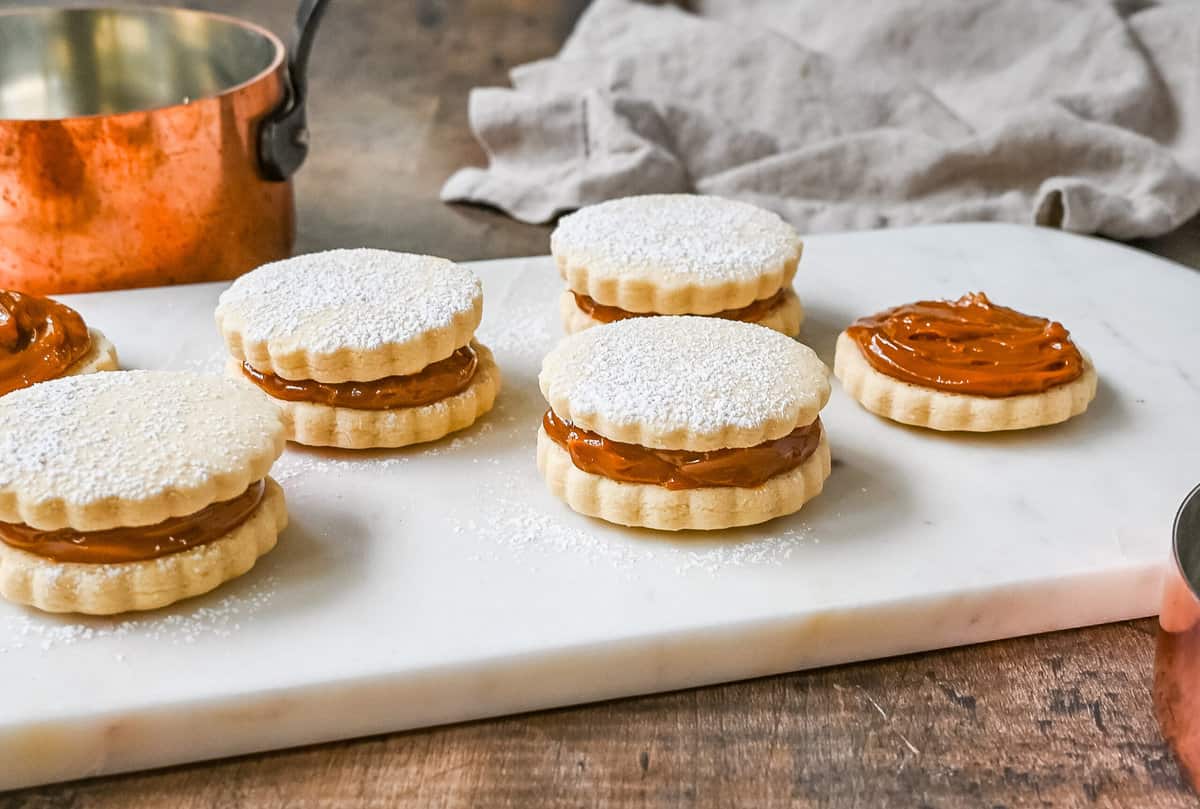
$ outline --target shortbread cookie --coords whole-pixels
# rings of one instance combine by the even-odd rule
[[[790,286],[802,252],[802,242],[794,229],[773,213],[745,203],[713,197],[678,194],[631,197],[590,206],[563,218],[551,236],[551,250],[571,296],[574,312],[562,301],[563,327],[570,333],[594,324],[656,314],[696,314],[757,323],[796,335],[803,312]]]
[[[88,352],[64,372],[63,376],[68,376],[115,370],[119,370],[119,362],[115,346],[108,339],[99,329],[89,328],[89,335],[90,342]]]
[[[301,257],[264,266],[239,279],[222,296],[215,316],[233,356],[226,373],[252,382],[283,410],[288,439],[308,445],[346,448],[397,447],[436,439],[468,426],[493,406],[501,380],[491,352],[471,338],[482,314],[481,284],[471,272],[443,259],[373,250],[341,250]]]
[[[924,301],[897,307],[859,320],[837,338],[834,370],[847,392],[871,412],[901,423],[943,431],[992,431],[1030,428],[1058,423],[1084,412],[1097,391],[1097,375],[1090,359],[1076,347],[1062,324],[993,304],[980,292],[952,301]]]
[[[284,428],[278,410],[249,385],[191,373],[132,371],[67,377],[22,389],[0,399],[0,596],[49,611],[100,614],[155,608],[207,591],[248,570],[259,556],[270,550],[287,519],[281,490],[266,474],[284,447]]]
[[[398,447],[435,440],[467,427],[492,408],[501,384],[500,374],[490,350],[477,343],[471,343],[478,355],[478,366],[468,386],[457,394],[420,406],[375,410],[358,409],[299,401],[275,400],[280,407],[289,436],[298,443],[313,446],[326,446],[352,449]],[[231,357],[226,367],[227,376],[244,379],[244,365]]]
[[[482,287],[477,277],[467,269],[442,258],[371,249],[351,249],[309,254],[267,264],[239,278],[220,297],[215,317],[231,354],[259,370],[286,379],[334,383],[413,374],[469,343],[482,317]]]
[[[96,329],[89,329],[80,314],[60,302],[23,293],[0,290],[0,395],[41,382],[65,376],[113,370],[118,367],[115,347]]]
[[[626,319],[569,336],[545,358],[538,382],[550,406],[543,418],[538,447],[538,465],[551,490],[579,512],[620,524],[667,530],[719,528],[756,523],[793,512],[819,492],[830,469],[828,442],[818,416],[830,393],[826,368],[810,349],[776,332],[749,324],[715,318],[682,316]]]

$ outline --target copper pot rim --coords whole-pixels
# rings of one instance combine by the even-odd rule
[[[125,7],[96,4],[80,4],[54,7],[24,6],[0,10],[0,17],[78,11],[111,12],[137,14],[150,13],[205,18],[238,27],[258,35],[270,43],[275,52],[269,65],[248,79],[215,93],[198,97],[188,101],[115,113],[99,113],[51,118],[0,118],[0,124],[47,124],[106,119],[113,120],[183,109],[236,94],[268,78],[279,70],[287,59],[287,48],[279,37],[264,27],[240,17],[222,13],[163,5]]]

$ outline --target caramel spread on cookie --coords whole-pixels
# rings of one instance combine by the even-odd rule
[[[67,369],[86,355],[91,347],[90,335],[82,317],[69,307],[52,300],[12,291],[0,291],[0,395],[44,381],[62,376]]]
[[[619,481],[659,485],[674,490],[721,486],[751,488],[761,485],[774,476],[788,472],[799,466],[817,450],[822,432],[820,420],[798,428],[786,436],[750,447],[699,452],[683,450],[661,450],[610,440],[596,433],[583,429],[547,410],[543,418],[543,427],[548,436],[568,453],[577,469]]]
[[[847,331],[873,369],[901,381],[944,391],[995,398],[1038,393],[1076,380],[1083,372],[1083,357],[1062,324],[994,304],[982,293],[970,293],[954,301],[922,301],[900,306],[857,320]]]
[[[457,350],[447,358],[431,364],[415,374],[386,377],[368,382],[324,383],[311,380],[289,380],[255,369],[245,362],[242,367],[243,373],[272,397],[284,400],[363,410],[383,410],[426,405],[455,395],[469,386],[478,366],[477,352],[469,345]]]
[[[659,315],[654,312],[631,312],[615,306],[600,304],[590,297],[579,292],[572,292],[578,308],[598,322],[607,323],[634,317],[649,317]],[[744,307],[720,311],[709,316],[718,318],[748,322],[759,322],[772,310],[782,303],[786,292],[783,288],[770,297],[757,300]]]
[[[60,562],[75,563],[113,564],[149,560],[184,551],[219,539],[244,523],[261,504],[265,490],[265,481],[258,481],[236,498],[212,504],[192,514],[169,519],[154,525],[84,532],[67,529],[44,531],[22,524],[0,523],[0,540],[10,546]]]

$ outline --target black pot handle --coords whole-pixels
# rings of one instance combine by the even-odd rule
[[[303,0],[298,7],[294,37],[288,48],[287,85],[285,97],[278,107],[269,113],[261,123],[258,147],[261,172],[265,178],[272,181],[285,181],[302,165],[308,153],[308,133],[306,119],[307,81],[307,66],[316,32],[329,0]]]

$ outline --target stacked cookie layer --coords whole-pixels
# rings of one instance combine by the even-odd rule
[[[272,549],[287,520],[282,490],[266,475],[285,445],[279,412],[249,387],[216,377],[182,373],[131,371],[68,377],[35,385],[0,398],[0,595],[47,611],[107,614],[156,608],[205,592],[251,569],[258,557]]]
[[[254,383],[283,409],[289,439],[303,444],[349,448],[395,447],[433,440],[466,427],[492,407],[500,385],[500,375],[490,351],[472,338],[482,316],[482,287],[473,273],[445,259],[379,250],[359,249],[310,254],[266,265],[238,279],[221,297],[215,317],[232,356],[227,373]]]
[[[817,415],[831,394],[825,366],[810,349],[778,333],[745,323],[705,317],[659,317],[628,319],[569,336],[545,358],[538,383],[549,404],[538,438],[537,463],[552,492],[578,512],[620,524],[667,530],[712,529],[757,523],[795,511],[820,491],[830,470],[829,445]]]
[[[646,195],[619,199],[585,208],[563,218],[551,236],[551,250],[567,287],[559,303],[564,328],[569,334],[603,323],[654,315],[700,315],[756,323],[795,337],[803,319],[803,308],[791,285],[802,252],[802,242],[794,229],[775,214],[748,204],[712,196],[678,195]]]

